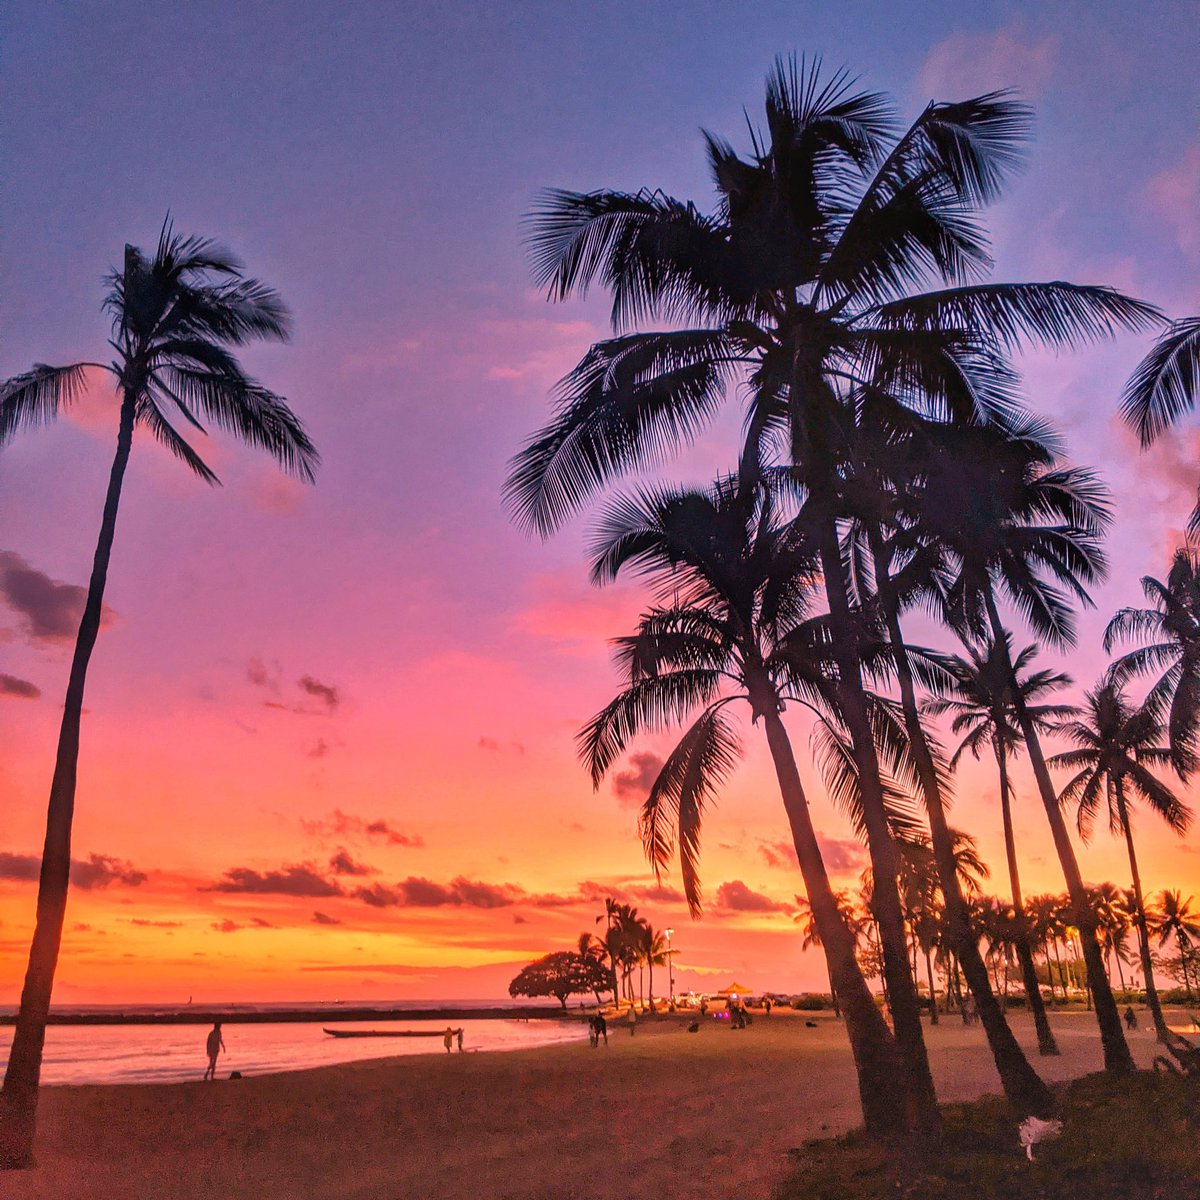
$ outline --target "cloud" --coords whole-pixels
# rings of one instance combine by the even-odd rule
[[[479,738],[477,745],[479,749],[495,753],[510,749],[519,755],[524,755],[526,751],[524,745],[518,741],[512,740],[502,743],[496,738],[484,735]]]
[[[798,868],[798,860],[794,847],[791,842],[784,840],[773,841],[765,840],[760,840],[758,848],[768,867],[775,869],[783,869],[794,870]]]
[[[34,683],[0,672],[0,696],[8,696],[20,699],[38,700],[41,696],[41,690]]]
[[[317,741],[306,753],[307,757],[314,759],[322,759],[328,756],[330,752],[330,745],[322,738]]]
[[[263,918],[255,916],[250,918],[250,926],[254,928],[265,928],[272,929],[279,928],[279,926]]]
[[[528,924],[528,919],[519,913],[513,913],[513,924]]]
[[[735,912],[758,913],[791,912],[791,906],[773,899],[762,893],[755,892],[739,879],[720,884],[717,890],[716,897],[716,907]]]
[[[536,903],[545,898],[530,895],[515,885],[496,885],[458,877],[446,884],[420,877],[411,876],[391,888],[379,883],[354,889],[353,896],[374,907],[434,908],[448,906],[473,908],[486,910],[512,906],[520,902]],[[555,897],[556,901],[570,903],[570,899]]]
[[[369,820],[336,809],[324,818],[312,820],[301,819],[300,824],[306,833],[315,837],[345,837],[362,836],[388,844],[420,849],[426,844],[420,836],[403,833],[386,820],[377,818]]]
[[[1057,35],[1048,35],[1039,39],[1024,37],[1019,25],[992,33],[968,34],[957,30],[931,48],[919,73],[919,87],[925,99],[959,100],[998,88],[1016,88],[1027,98],[1040,95],[1056,68],[1061,41]]]
[[[0,599],[23,618],[24,631],[31,640],[51,644],[71,643],[76,637],[86,600],[86,588],[55,580],[33,567],[20,556],[10,551],[0,551]],[[101,627],[107,627],[114,618],[113,611],[105,604],[102,609]]]
[[[282,668],[278,662],[272,663],[270,669],[261,658],[253,657],[248,660],[246,671],[246,678],[253,686],[267,691],[274,695],[279,695],[281,690],[280,680],[282,672]]]
[[[199,888],[203,891],[249,894],[274,894],[301,897],[328,897],[344,895],[343,889],[337,882],[326,877],[311,863],[285,865],[282,869],[263,872],[243,867],[228,869],[219,883]]]
[[[612,789],[622,807],[632,808],[640,806],[647,796],[663,765],[663,759],[654,753],[642,751],[630,756],[628,768],[615,773],[612,782]]]
[[[339,689],[332,685],[324,684],[310,675],[306,674],[299,679],[298,686],[302,691],[316,699],[325,706],[327,712],[332,713],[339,707],[340,701]]]
[[[869,863],[869,853],[863,845],[854,839],[839,839],[818,834],[817,839],[826,868],[830,873],[843,873],[861,870]]]
[[[231,933],[239,931],[246,927],[230,919],[225,919],[211,924],[211,929],[221,933]]]
[[[138,887],[148,879],[146,872],[135,869],[131,863],[106,855],[91,853],[85,860],[71,859],[70,878],[72,885],[82,890],[101,890],[113,885]],[[21,882],[36,882],[40,876],[41,860],[38,855],[0,852],[0,879]]]
[[[330,860],[330,869],[335,875],[350,876],[365,876],[379,873],[377,869],[365,863],[357,861],[352,857],[344,847],[339,847]]]
[[[333,917],[319,911],[314,911],[312,915],[311,922],[318,925],[327,926],[337,926],[343,923],[340,919]]]
[[[1145,190],[1146,201],[1150,209],[1170,226],[1180,249],[1190,257],[1200,254],[1200,144],[1187,147],[1177,165],[1154,176],[1147,184]]]
[[[134,917],[127,919],[131,925],[144,927],[165,928],[182,928],[183,922],[172,920],[160,920]]]

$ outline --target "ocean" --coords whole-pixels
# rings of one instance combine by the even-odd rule
[[[441,1031],[448,1025],[464,1030],[464,1053],[508,1051],[550,1044],[587,1041],[583,1021],[480,1019],[377,1019],[333,1023],[338,1011],[326,1005],[283,1004],[211,1006],[227,1013],[309,1009],[326,1014],[310,1021],[240,1023],[233,1019],[222,1026],[226,1051],[219,1059],[218,1076],[224,1078],[234,1069],[247,1076],[386,1057],[445,1053],[441,1037],[336,1039],[322,1032],[324,1025],[336,1029],[401,1029]],[[42,1077],[43,1084],[164,1083],[200,1079],[206,1066],[205,1041],[212,1024],[50,1025],[47,1030]],[[372,1002],[372,1007],[431,1009],[501,1008],[495,1001],[424,1001],[387,1004]],[[146,1014],[177,1012],[177,1007],[132,1006],[73,1008],[71,1012]],[[6,1062],[13,1031],[11,1025],[0,1027],[0,1063]]]

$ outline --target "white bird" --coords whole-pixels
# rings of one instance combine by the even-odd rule
[[[1029,1160],[1034,1161],[1033,1147],[1042,1142],[1056,1139],[1062,1134],[1063,1123],[1057,1119],[1044,1120],[1034,1116],[1028,1116],[1019,1126],[1019,1143],[1024,1147]]]

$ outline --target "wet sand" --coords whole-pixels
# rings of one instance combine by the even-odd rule
[[[855,1080],[843,1028],[828,1016],[778,1012],[739,1032],[706,1020],[698,1034],[687,1034],[682,1016],[642,1019],[635,1036],[613,1021],[607,1048],[590,1049],[582,1025],[578,1044],[518,1051],[382,1060],[232,1081],[154,1085],[47,1087],[42,1095],[37,1168],[0,1178],[4,1200],[408,1200],[621,1200],[686,1196],[690,1200],[766,1200],[788,1165],[787,1151],[811,1137],[846,1131],[859,1121]],[[999,1090],[981,1029],[966,1030],[955,1016],[926,1032],[939,1094],[946,1101],[968,1099]],[[1063,1055],[1035,1061],[1047,1080],[1061,1080],[1100,1069],[1100,1045],[1091,1014],[1071,1012],[1051,1017]],[[1144,1025],[1130,1040],[1140,1066],[1149,1066],[1156,1046]],[[1035,1045],[1030,1019],[1014,1013],[1014,1029],[1027,1049]]]

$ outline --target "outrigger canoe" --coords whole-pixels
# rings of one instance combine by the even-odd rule
[[[407,1030],[383,1031],[339,1030],[323,1028],[323,1032],[335,1038],[397,1037],[443,1037],[445,1030],[440,1030],[421,1031]]]

